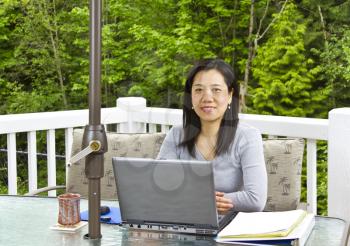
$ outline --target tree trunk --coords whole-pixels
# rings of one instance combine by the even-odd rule
[[[258,47],[258,40],[263,37],[264,33],[266,33],[266,32],[271,25],[271,22],[270,24],[266,29],[262,35],[260,35],[261,29],[262,29],[262,25],[267,15],[268,10],[269,8],[270,0],[267,0],[264,13],[262,17],[259,22],[259,24],[255,37],[254,42],[254,46],[253,50],[252,59],[254,59],[256,51]]]
[[[67,108],[67,100],[64,85],[63,77],[62,73],[61,64],[58,52],[55,41],[54,40],[52,32],[50,30],[50,38],[54,54],[54,58],[55,62],[56,70],[58,77],[63,100],[63,105],[64,103],[65,108]]]
[[[58,48],[59,44],[58,43],[58,29],[57,24],[55,18],[56,18],[55,1],[55,0],[53,2],[54,15],[53,26],[53,31],[49,29],[50,41],[51,41],[52,49],[54,54],[54,58],[56,70],[58,76],[63,102],[65,109],[68,106],[66,94],[64,86],[64,78],[63,80],[61,61]],[[50,22],[48,12],[47,8],[46,7],[46,12],[48,20],[49,24]]]
[[[170,108],[171,106],[171,89],[169,85],[167,88],[167,107]]]
[[[238,5],[238,0],[235,0],[234,3],[234,13],[235,13],[233,17],[233,21],[232,38],[233,40],[236,39],[236,20],[237,22],[236,16],[236,12]],[[235,76],[236,75],[235,70],[235,58],[236,54],[235,49],[233,49],[232,54],[232,68],[234,72]]]
[[[246,97],[248,90],[248,86],[251,67],[252,60],[254,59],[256,50],[257,50],[258,46],[258,41],[265,35],[277,18],[278,17],[274,17],[274,18],[260,36],[260,32],[262,27],[262,23],[265,18],[266,17],[269,6],[270,1],[267,1],[266,4],[265,11],[261,20],[260,21],[258,29],[254,39],[253,38],[254,19],[255,17],[254,6],[255,0],[251,0],[250,19],[249,27],[248,42],[248,57],[246,63],[244,76],[244,80],[240,88],[241,92],[240,93],[240,108],[242,112],[246,112],[247,108],[246,103]],[[278,16],[282,13],[285,7],[289,0],[285,0],[285,1],[279,13],[278,12]]]
[[[326,27],[323,16],[322,12],[321,7],[322,6],[318,5],[318,10],[320,17],[321,24],[324,38],[324,42],[325,48],[326,53],[329,53],[329,47],[327,35]],[[332,105],[330,106],[333,108],[335,108],[336,102],[334,95],[334,94],[335,93],[330,93],[330,100]],[[334,82],[332,79],[330,83],[331,87],[331,91],[333,92],[334,90]],[[326,63],[330,64],[330,61],[328,57]]]
[[[240,111],[245,113],[247,108],[246,103],[246,99],[248,84],[249,80],[250,68],[252,60],[253,54],[253,39],[252,35],[254,26],[254,6],[255,0],[251,0],[250,17],[249,29],[248,38],[248,57],[246,63],[244,76],[244,80],[240,87]]]

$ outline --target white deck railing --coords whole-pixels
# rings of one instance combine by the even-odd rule
[[[332,110],[329,115],[329,119],[318,119],[244,114],[240,114],[240,120],[258,128],[264,134],[278,136],[299,137],[307,139],[307,202],[309,211],[316,213],[317,200],[316,183],[317,171],[316,140],[328,140],[328,215],[340,217],[348,220],[350,216],[350,208],[346,205],[350,203],[350,186],[348,181],[350,176],[350,108]],[[27,132],[28,160],[28,168],[29,192],[37,188],[37,154],[36,131],[47,131],[47,156],[48,185],[56,185],[56,164],[55,129],[65,129],[65,149],[66,163],[70,156],[73,137],[73,128],[88,125],[88,110],[75,110],[71,111],[8,115],[0,115],[0,134],[7,134],[8,164],[8,194],[17,194],[17,172],[16,133]],[[182,124],[182,110],[174,109],[146,107],[146,100],[142,98],[118,98],[116,108],[106,108],[101,110],[101,120],[104,125],[117,124],[118,132],[157,132],[157,127],[163,132],[167,132],[171,125]],[[55,191],[50,191],[49,195],[56,196]]]

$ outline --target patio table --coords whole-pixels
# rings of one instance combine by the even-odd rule
[[[31,197],[0,195],[0,245],[4,246],[21,245],[33,245],[37,246],[44,245],[70,246],[89,245],[157,245],[222,245],[215,242],[212,237],[154,232],[143,232],[128,230],[117,225],[101,224],[102,240],[87,240],[82,237],[89,231],[87,225],[75,233],[56,231],[48,229],[57,222],[58,214],[58,202],[57,198],[47,197]],[[306,246],[317,246],[328,245],[336,246],[345,244],[348,227],[347,223],[343,220],[335,218],[316,216],[316,224],[307,242]],[[118,206],[118,201],[101,201],[101,205]],[[81,211],[88,209],[88,201],[81,198]]]

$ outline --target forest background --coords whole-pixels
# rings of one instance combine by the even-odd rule
[[[322,118],[327,118],[330,109],[350,105],[350,0],[344,0],[164,0],[103,0],[102,97],[103,107],[114,107],[116,98],[124,96],[141,96],[146,98],[149,106],[180,108],[185,75],[195,61],[202,58],[219,57],[231,64],[241,86],[241,112],[249,113]],[[0,114],[55,111],[87,108],[89,69],[89,1],[85,0],[0,0]],[[318,213],[325,214],[327,207],[327,144],[321,141],[318,145]],[[0,193],[7,193],[7,177],[6,136],[0,136]],[[18,173],[19,193],[27,192],[27,174],[26,155],[18,159]],[[58,163],[57,183],[64,183],[64,162],[58,153],[64,153],[63,133],[58,133],[57,159]],[[46,185],[46,158],[39,158],[39,187]],[[26,152],[25,136],[18,136],[19,149]],[[38,135],[38,152],[41,145],[45,146],[45,135]],[[304,169],[302,198],[305,202],[306,195],[306,180]]]

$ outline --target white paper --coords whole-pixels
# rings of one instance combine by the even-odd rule
[[[234,243],[238,241],[243,242],[255,241],[274,240],[288,240],[288,239],[292,240],[296,239],[300,241],[298,245],[300,246],[304,245],[308,238],[313,228],[315,223],[315,219],[313,214],[308,214],[298,226],[293,230],[292,230],[290,234],[284,237],[266,237],[260,238],[262,237],[241,238],[220,238],[218,237],[214,239],[218,242],[227,243]]]
[[[305,210],[290,210],[292,211],[274,212],[258,212],[248,213],[242,212],[238,213],[236,217],[220,232],[219,231],[218,237],[233,236],[256,234],[263,234],[275,232],[280,232],[288,229],[292,227],[295,222],[299,220],[299,218],[305,216]]]

